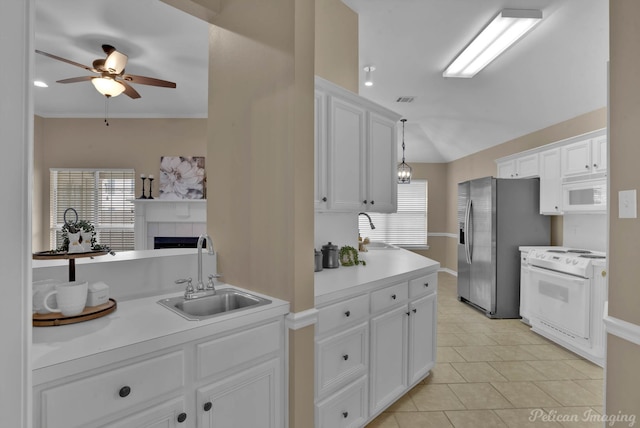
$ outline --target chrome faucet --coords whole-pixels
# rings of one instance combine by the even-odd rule
[[[202,245],[206,239],[207,251],[210,256],[215,254],[212,241],[208,234],[201,234],[198,239],[197,243],[198,257],[198,270],[197,287],[197,291],[201,291],[205,289],[202,277]]]
[[[370,216],[366,213],[364,212],[360,212],[358,215],[358,216],[363,215],[367,217],[369,221],[370,225],[370,227],[373,231],[375,228],[375,227]]]

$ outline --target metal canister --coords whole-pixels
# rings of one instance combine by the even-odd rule
[[[323,268],[339,268],[338,253],[338,245],[333,245],[330,241],[329,243],[322,246],[322,252],[323,258],[322,264]]]

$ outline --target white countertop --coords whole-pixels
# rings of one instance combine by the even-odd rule
[[[320,306],[330,301],[349,296],[389,282],[406,280],[417,275],[427,274],[438,270],[441,265],[437,262],[408,250],[398,249],[371,249],[367,252],[358,253],[360,259],[366,261],[366,266],[361,265],[326,269],[315,273],[315,305]]]
[[[184,292],[179,292],[118,302],[116,311],[104,317],[84,322],[69,325],[33,328],[32,367],[34,371],[43,368],[104,352],[158,339],[162,339],[162,346],[167,347],[197,338],[219,333],[274,317],[287,314],[289,310],[289,303],[281,300],[252,291],[239,289],[272,300],[270,304],[214,317],[200,321],[190,321],[157,303],[161,299],[180,295]],[[215,288],[238,288],[223,284]]]

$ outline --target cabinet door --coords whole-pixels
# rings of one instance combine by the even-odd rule
[[[237,373],[209,386],[197,390],[197,427],[202,428],[244,428],[248,427],[279,428],[283,426],[283,390],[280,358],[276,358]]]
[[[586,140],[562,147],[562,152],[561,157],[562,165],[561,172],[563,177],[585,174],[591,172],[591,140]]]
[[[371,323],[370,380],[370,414],[374,414],[386,407],[405,391],[407,384],[407,348],[408,306],[404,305],[372,318]]]
[[[562,213],[562,193],[560,155],[560,148],[543,151],[540,155],[540,214],[557,215]]]
[[[515,178],[516,171],[515,168],[515,163],[512,159],[508,161],[504,161],[497,164],[497,178]]]
[[[328,100],[329,104],[328,143],[329,170],[328,181],[329,185],[328,208],[337,211],[357,211],[364,208],[365,194],[364,190],[365,172],[365,129],[366,111],[361,107],[329,95]]]
[[[529,324],[530,322],[529,304],[531,297],[530,285],[530,281],[529,277],[530,271],[526,263],[526,252],[521,255],[522,262],[520,274],[520,315],[523,321]]]
[[[396,132],[396,123],[371,111],[368,116],[367,172],[367,211],[388,213],[397,211],[397,186],[396,161],[397,157]]]
[[[422,379],[433,367],[435,363],[436,354],[437,294],[432,294],[410,303],[409,307],[410,311],[409,320],[409,386]]]
[[[592,172],[607,172],[607,136],[605,135],[592,139]]]
[[[184,411],[185,405],[183,398],[178,398],[169,402],[138,412],[132,416],[124,418],[112,424],[107,425],[108,428],[179,428],[193,425],[187,422],[190,416]]]
[[[314,179],[314,203],[316,211],[326,209],[328,197],[327,194],[327,146],[326,131],[327,127],[326,116],[326,99],[324,93],[320,91],[315,91],[314,106],[315,121],[314,128],[314,168],[315,172]]]
[[[515,159],[516,165],[516,178],[525,178],[538,176],[539,172],[539,160],[538,153],[523,156]]]

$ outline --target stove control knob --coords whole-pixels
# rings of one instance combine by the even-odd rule
[[[580,262],[576,259],[574,259],[573,262],[574,265],[576,265]]]
[[[571,262],[571,260],[567,258],[566,260],[565,258],[565,263],[568,264],[572,263]]]

